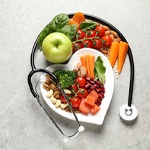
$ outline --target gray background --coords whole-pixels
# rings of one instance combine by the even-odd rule
[[[68,150],[73,149],[84,150],[95,150],[99,149],[106,150],[150,150],[150,85],[150,70],[149,72],[150,64],[150,44],[149,46],[150,38],[150,0],[128,0],[124,1],[112,0],[54,0],[25,0],[0,0],[0,67],[0,149],[5,150],[46,150],[50,149],[59,150]],[[133,101],[139,112],[138,120],[134,124],[130,125],[123,123],[119,117],[119,109],[121,105],[127,102],[128,93],[129,73],[130,71],[128,58],[127,58],[121,75],[118,80],[115,80],[115,88],[113,97],[103,125],[101,126],[83,123],[82,125],[85,127],[85,131],[76,138],[65,144],[62,139],[63,138],[48,118],[47,116],[32,96],[27,85],[27,75],[31,69],[30,64],[30,57],[31,49],[35,39],[44,26],[56,15],[63,12],[66,13],[73,13],[79,11],[97,16],[106,20],[115,26],[121,31],[128,41],[131,47],[133,53],[135,64],[135,79]],[[63,118],[54,114],[53,114],[62,127],[69,129],[69,132],[73,130],[75,122]],[[38,60],[37,65],[44,67],[48,66],[47,65],[42,57],[42,53],[39,53],[36,57]]]

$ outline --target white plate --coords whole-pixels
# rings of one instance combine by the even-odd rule
[[[57,69],[72,70],[73,70],[76,65],[76,64],[80,62],[80,57],[81,55],[90,54],[94,55],[96,59],[100,55],[102,59],[106,68],[106,74],[105,72],[106,77],[105,88],[105,96],[100,106],[100,111],[94,115],[89,114],[87,115],[86,115],[79,113],[76,114],[78,118],[79,121],[84,122],[100,125],[102,125],[106,114],[110,104],[112,98],[114,87],[114,77],[112,68],[107,58],[101,52],[94,50],[90,48],[84,48],[79,50],[75,53],[73,55],[67,64],[63,65],[61,64],[57,64],[51,65],[48,67],[47,68],[48,70],[53,71]],[[72,120],[75,120],[73,114],[65,111],[60,108],[55,108],[55,105],[53,105],[49,98],[46,97],[46,91],[43,87],[43,83],[45,78],[45,74],[44,73],[41,77],[41,81],[42,81],[40,85],[41,92],[44,99],[50,108],[54,110],[57,113],[62,116]]]

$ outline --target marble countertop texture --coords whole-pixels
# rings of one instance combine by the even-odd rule
[[[150,37],[150,1],[148,0],[140,1],[142,0],[125,0],[127,1],[107,0],[103,1],[97,0],[37,0],[25,0],[27,1],[17,0],[10,1],[8,0],[0,0],[0,68],[0,150],[85,150],[150,150]],[[30,60],[30,55],[33,44],[37,36],[46,24],[56,15],[60,13],[73,13],[79,11],[99,17],[109,22],[119,29],[126,38],[132,50],[135,66],[135,78],[133,96],[133,104],[137,107],[139,114],[137,120],[132,124],[127,124],[122,121],[119,116],[119,110],[121,105],[127,103],[130,72],[129,59],[127,57],[123,71],[118,80],[115,79],[115,87],[113,97],[104,121],[103,125],[99,126],[94,124],[82,123],[86,130],[78,136],[67,143],[63,143],[63,138],[59,131],[57,130],[48,117],[31,94],[27,82],[27,74],[31,71]],[[68,133],[74,130],[70,126],[74,126],[75,122],[61,117],[54,113],[54,115],[64,130],[69,129]],[[47,63],[41,59],[38,59],[37,64],[40,67],[46,67]],[[36,57],[39,58],[43,56],[40,52]]]

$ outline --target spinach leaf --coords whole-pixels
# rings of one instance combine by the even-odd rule
[[[83,31],[92,30],[90,29],[95,29],[97,24],[95,23],[97,22],[89,21],[84,21],[86,22],[82,22],[80,25],[80,29],[82,29]]]
[[[106,78],[105,76],[106,68],[103,64],[103,61],[100,56],[98,56],[96,62],[95,61],[94,71],[95,77],[97,80],[98,78],[100,82],[104,85]]]
[[[50,24],[48,25],[40,32],[37,43],[38,43],[39,46],[43,46],[42,45],[43,40],[47,37],[45,36],[49,35],[51,33],[55,32],[57,30]]]
[[[51,24],[54,28],[58,30],[62,28],[66,25],[67,25],[69,18],[67,14],[63,13],[62,14],[56,15],[52,20]]]
[[[76,34],[77,27],[75,26],[77,25],[67,25],[63,27],[60,31],[60,32],[64,34],[70,38],[70,40],[73,40]]]

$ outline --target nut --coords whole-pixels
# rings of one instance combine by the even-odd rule
[[[56,109],[57,108],[61,105],[61,100],[57,100],[56,104],[55,105]]]
[[[71,94],[71,91],[67,89],[64,89],[65,94]]]
[[[64,109],[69,105],[66,103],[67,104],[61,103],[60,107],[62,108],[60,109]]]
[[[51,88],[50,91],[47,92],[46,97],[50,98],[53,94],[53,90]]]
[[[56,104],[57,100],[57,99],[52,96],[51,97],[50,99],[53,104]]]

